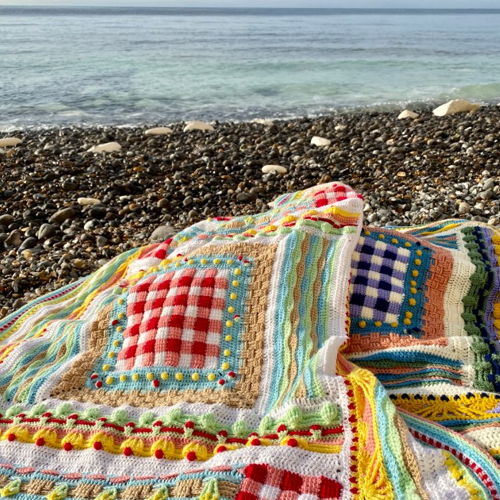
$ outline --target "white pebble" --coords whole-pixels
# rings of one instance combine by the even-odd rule
[[[105,143],[97,145],[92,147],[87,150],[88,152],[99,153],[108,153],[120,151],[122,149],[120,144],[116,142],[107,142],[109,143]]]
[[[418,118],[419,115],[416,113],[410,110],[404,110],[398,115],[398,119],[405,119],[409,118],[414,119]]]
[[[214,127],[208,123],[200,121],[188,121],[190,122],[186,122],[186,126],[184,128],[184,132],[195,130],[208,131],[213,131]]]
[[[154,127],[156,128],[152,128],[145,131],[145,135],[147,136],[164,135],[168,135],[172,133],[173,131],[171,128],[167,127]]]
[[[463,112],[473,112],[478,110],[482,106],[476,103],[472,103],[468,101],[459,99],[455,99],[448,102],[444,104],[433,110],[433,114],[436,116],[445,116]]]
[[[271,173],[287,174],[287,170],[285,167],[278,165],[266,165],[262,167],[262,172],[266,174]]]
[[[80,205],[85,206],[90,206],[97,205],[102,203],[100,199],[94,198],[85,197],[81,197],[77,199],[77,203]]]
[[[6,137],[0,139],[0,147],[12,147],[16,146],[22,142],[22,139],[15,137]]]
[[[311,145],[312,145],[320,147],[327,147],[331,145],[331,140],[318,136],[314,136],[311,140]]]

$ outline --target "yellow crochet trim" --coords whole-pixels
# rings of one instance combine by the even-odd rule
[[[375,389],[377,382],[376,378],[368,371],[361,369],[354,369],[346,378],[350,381],[356,408],[357,444],[357,461],[351,461],[357,465],[357,472],[352,474],[357,478],[359,493],[354,497],[359,499],[388,500],[394,498],[394,492],[383,462],[382,451],[382,445],[375,420],[376,407],[373,403],[375,399]],[[367,423],[362,420],[366,405],[370,405],[371,422]],[[372,434],[371,438],[375,444],[374,452],[366,450],[370,431]]]
[[[469,473],[455,457],[450,452],[442,450],[442,452],[445,458],[445,464],[452,477],[456,480],[458,485],[468,492],[471,500],[486,500],[487,497],[484,496],[484,492],[474,484]]]
[[[434,400],[428,400],[425,395],[420,396],[416,395],[405,395],[404,399],[401,395],[392,395],[391,399],[399,408],[434,421],[438,421],[447,420],[451,418],[458,420],[468,420],[473,419],[477,421],[490,419],[500,415],[500,413],[491,412],[499,405],[500,400],[496,399],[494,394],[489,394],[483,397],[476,393],[473,397],[468,397],[464,394],[459,395],[458,400],[453,396],[446,396],[447,400],[442,400],[440,396],[436,396]]]
[[[181,460],[187,458],[194,451],[197,461],[205,461],[211,458],[220,451],[217,446],[212,450],[201,444],[193,442],[187,444],[181,448],[176,447],[176,443],[167,439],[158,439],[149,445],[150,441],[137,437],[129,438],[117,443],[112,436],[102,431],[97,432],[87,437],[82,433],[77,431],[69,433],[60,438],[55,431],[50,429],[40,429],[32,434],[26,427],[15,426],[8,429],[0,436],[0,440],[8,440],[10,435],[14,435],[16,440],[26,443],[40,443],[51,448],[62,449],[69,443],[72,449],[80,450],[94,448],[94,443],[99,442],[101,445],[100,449],[113,454],[126,454],[132,452],[134,456],[147,457],[156,456],[156,451],[161,451],[164,458],[175,460]],[[313,452],[329,454],[342,452],[342,444],[327,444],[315,442],[310,442],[298,436],[295,440],[297,447]],[[279,442],[275,440],[259,438],[260,446],[288,446],[289,436]],[[248,439],[247,444],[228,443],[224,444],[225,449],[230,451],[252,445],[253,437]]]

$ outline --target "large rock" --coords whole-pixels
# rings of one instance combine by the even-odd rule
[[[208,131],[213,131],[214,127],[208,123],[200,121],[188,121],[190,122],[186,122],[186,126],[184,128],[184,132],[195,130]]]
[[[327,147],[331,145],[331,140],[318,136],[314,136],[311,140],[311,145],[312,145],[320,147]]]
[[[120,151],[122,149],[120,144],[116,142],[107,142],[109,143],[105,143],[97,145],[92,147],[87,150],[88,152],[99,153],[108,153]]]
[[[444,104],[433,110],[433,114],[436,116],[445,116],[463,112],[473,112],[478,110],[482,106],[476,103],[472,103],[468,101],[459,99],[455,99],[448,102]]]
[[[151,235],[149,239],[152,243],[157,243],[162,242],[174,234],[175,234],[175,230],[172,226],[168,225],[163,225],[156,228]]]
[[[77,199],[77,203],[82,206],[91,206],[98,205],[102,203],[100,199],[95,198],[85,197],[80,197]]]
[[[410,110],[407,110],[407,109],[403,111],[398,115],[398,119],[415,119],[419,117],[420,116],[416,113]]]
[[[7,137],[3,138],[0,138],[0,147],[12,147],[16,146],[22,142],[22,139],[15,137]]]
[[[273,173],[286,174],[288,170],[284,167],[279,165],[266,165],[262,167],[262,172],[266,174]]]
[[[172,133],[173,131],[171,128],[167,127],[154,127],[156,128],[152,128],[145,131],[145,135],[148,136],[164,135],[168,135]]]

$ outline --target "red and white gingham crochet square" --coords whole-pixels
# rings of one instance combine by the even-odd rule
[[[311,500],[316,499],[335,500],[341,497],[342,485],[333,479],[329,479],[323,476],[304,476],[287,470],[275,468],[265,464],[250,464],[244,468],[243,473],[245,477],[242,483],[241,488],[236,496],[236,500]]]
[[[354,191],[348,186],[341,184],[332,183],[325,188],[317,191],[314,194],[315,199],[314,204],[315,207],[318,208],[349,199],[354,198],[363,198],[359,194]]]
[[[216,269],[200,269],[188,268],[146,278],[130,289],[127,301],[127,325],[122,348],[118,355],[116,369],[121,370],[157,366],[164,366],[201,369],[213,369],[217,367],[219,357],[226,297],[229,280],[228,271]]]

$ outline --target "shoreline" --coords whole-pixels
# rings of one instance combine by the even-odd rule
[[[306,114],[294,113],[275,116],[262,114],[257,116],[250,116],[239,118],[225,118],[219,119],[208,117],[202,114],[182,119],[160,121],[156,120],[140,120],[134,123],[120,122],[99,123],[85,122],[71,122],[31,124],[22,126],[14,125],[0,125],[0,135],[28,132],[50,131],[56,129],[106,129],[110,128],[125,129],[152,128],[150,127],[165,126],[171,127],[193,120],[201,120],[217,124],[233,124],[250,123],[260,120],[271,120],[277,122],[285,122],[303,119],[309,119],[313,120],[327,118],[333,118],[345,115],[384,114],[398,114],[402,109],[407,109],[424,114],[432,113],[433,109],[457,96],[447,95],[439,99],[427,99],[415,101],[398,101],[383,103],[375,103],[363,105],[349,105],[334,107],[320,111]],[[467,97],[470,101],[480,103],[483,109],[500,108],[500,99],[476,99]],[[75,110],[71,112],[79,112]]]
[[[0,155],[0,316],[42,294],[71,282],[97,269],[103,262],[128,249],[148,243],[155,228],[167,226],[160,237],[210,216],[249,214],[265,210],[276,195],[335,180],[346,182],[365,196],[365,223],[375,225],[410,225],[448,218],[473,219],[496,225],[500,223],[500,186],[495,176],[500,170],[500,106],[487,106],[472,114],[434,117],[429,109],[417,119],[397,120],[398,112],[337,113],[322,117],[275,120],[270,126],[253,122],[216,122],[214,132],[183,132],[184,123],[174,123],[172,135],[146,137],[143,132],[152,125],[136,127],[66,127],[18,132],[24,142]],[[85,152],[90,146],[109,141],[119,141],[123,150],[114,153],[100,154]],[[263,174],[262,166],[275,163],[288,169],[285,175]],[[312,136],[324,137],[332,142],[327,148],[310,145]],[[78,198],[96,198],[97,205],[81,205]],[[64,209],[67,217],[55,216]]]

